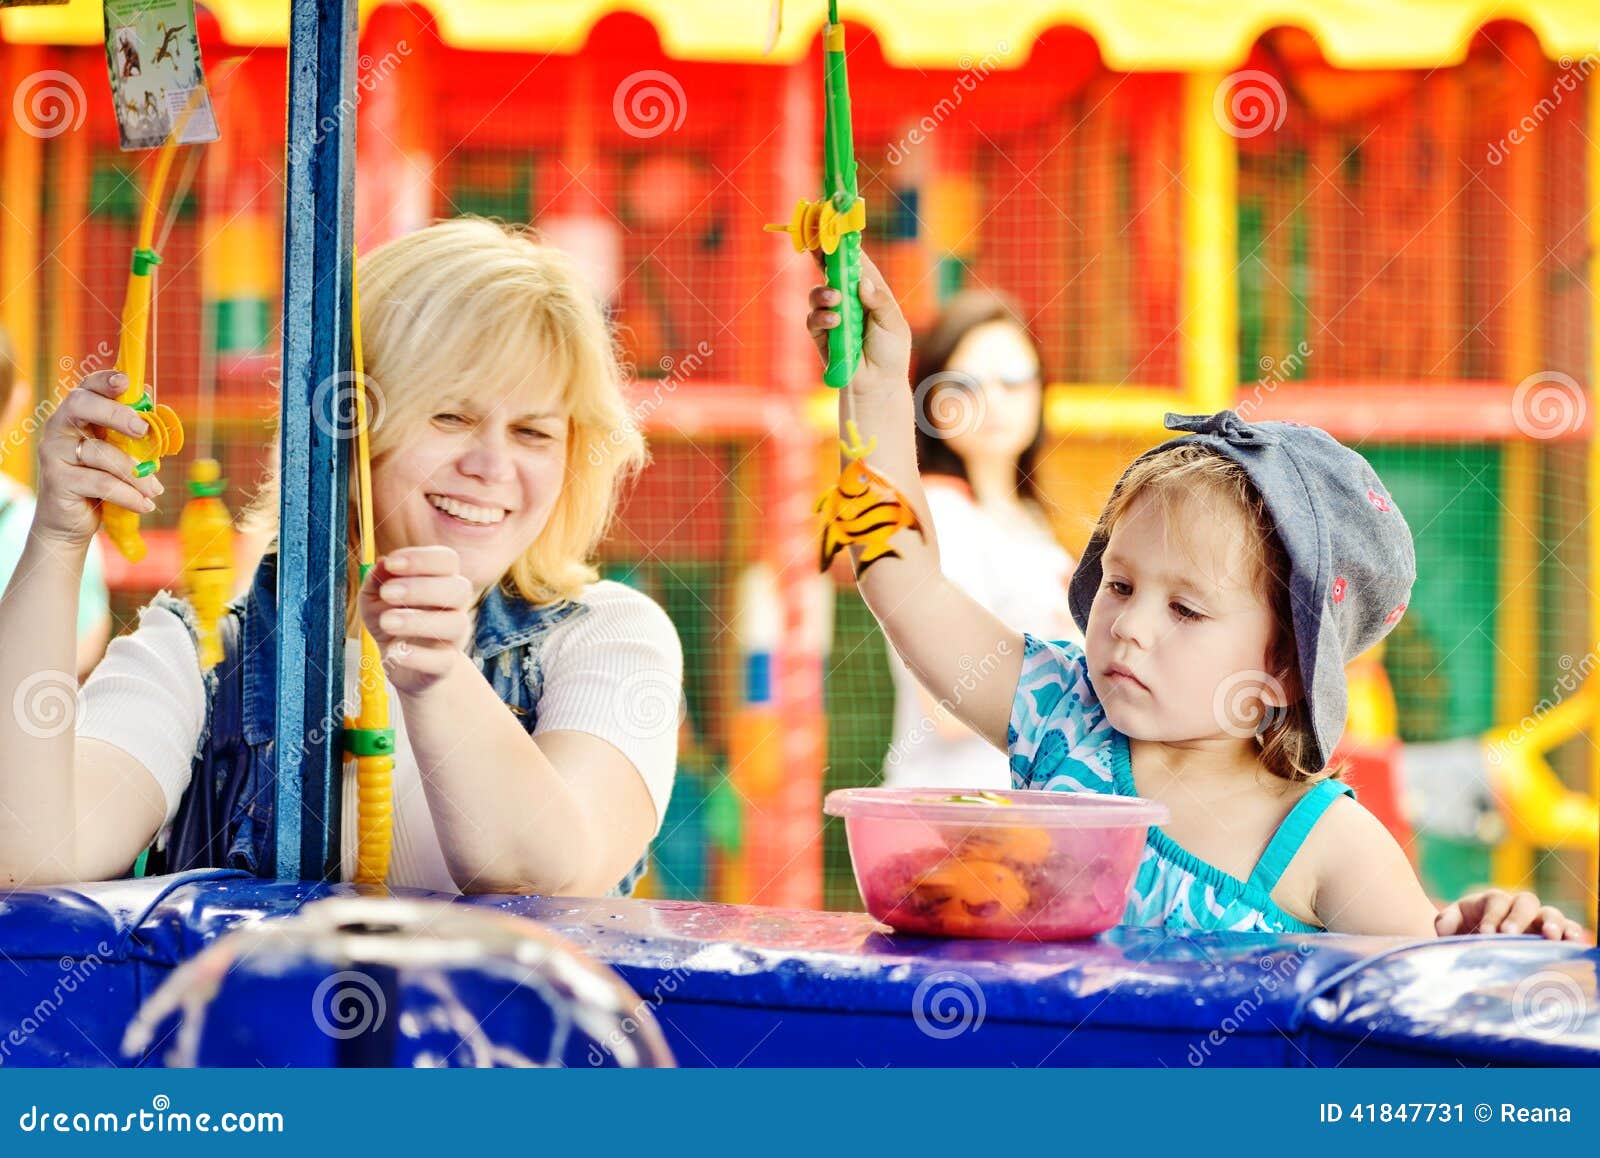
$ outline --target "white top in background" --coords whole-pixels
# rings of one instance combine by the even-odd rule
[[[942,573],[1012,628],[1048,640],[1083,640],[1072,619],[1066,592],[1075,561],[1046,530],[1028,518],[1004,518],[976,503],[968,485],[958,480],[929,475],[923,479],[939,547]],[[893,787],[1010,788],[1011,782],[1007,755],[970,731],[956,741],[940,739],[933,721],[923,713],[919,686],[891,646],[889,657],[895,692],[893,736],[884,763],[884,784]],[[973,656],[974,675],[997,662]]]

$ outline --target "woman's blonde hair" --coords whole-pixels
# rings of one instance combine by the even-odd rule
[[[403,452],[408,439],[452,392],[508,396],[527,387],[551,387],[570,420],[562,490],[541,533],[515,561],[501,582],[532,603],[570,598],[599,577],[593,555],[612,522],[623,485],[648,461],[643,439],[623,394],[623,371],[609,325],[573,261],[529,229],[471,217],[440,222],[377,247],[359,262],[359,285],[372,460],[376,466],[389,453]],[[247,521],[259,529],[275,529],[278,499],[275,477],[259,493]]]
[[[1142,496],[1156,502],[1169,528],[1185,525],[1176,515],[1192,503],[1214,511],[1232,510],[1241,515],[1246,530],[1245,547],[1256,590],[1264,595],[1273,621],[1266,660],[1270,673],[1288,693],[1288,709],[1269,712],[1257,737],[1260,763],[1272,774],[1294,782],[1310,782],[1339,775],[1335,766],[1318,767],[1310,707],[1303,690],[1293,625],[1289,580],[1290,562],[1264,503],[1241,464],[1203,445],[1184,443],[1136,462],[1119,484],[1102,513],[1094,534],[1108,538],[1114,526]]]

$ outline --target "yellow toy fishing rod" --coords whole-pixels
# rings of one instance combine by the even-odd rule
[[[387,683],[376,643],[363,622],[360,631],[361,652],[359,714],[345,723],[344,751],[355,762],[359,803],[356,883],[382,885],[387,875],[392,845],[394,748],[395,734],[389,720]],[[359,581],[363,583],[375,564],[374,525],[371,496],[371,471],[359,298],[353,262],[352,277],[351,320],[356,418],[360,548]]]
[[[178,452],[183,447],[183,427],[175,411],[155,401],[145,382],[150,325],[154,268],[162,261],[154,246],[157,213],[183,130],[195,108],[193,101],[178,119],[159,151],[141,214],[122,315],[116,369],[127,375],[127,387],[117,400],[141,412],[150,429],[139,439],[107,429],[105,439],[138,460],[135,473],[141,478],[158,471],[161,458]],[[102,527],[121,554],[131,562],[141,561],[147,549],[139,533],[139,515],[114,505],[102,505]]]

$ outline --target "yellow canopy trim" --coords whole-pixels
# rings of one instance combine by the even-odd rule
[[[1313,36],[1332,65],[1348,68],[1431,68],[1460,62],[1476,30],[1494,20],[1510,20],[1530,27],[1551,59],[1594,53],[1600,45],[1600,3],[1586,0],[1017,0],[844,0],[843,19],[873,29],[891,65],[959,69],[986,58],[995,69],[1021,66],[1041,32],[1059,26],[1080,28],[1095,38],[1109,67],[1121,71],[1198,71],[1236,68],[1262,33],[1276,26],[1297,26]],[[632,12],[653,24],[668,56],[685,60],[788,63],[803,57],[825,20],[825,0],[786,0],[783,30],[772,56],[763,56],[769,11],[766,3],[729,4],[726,0],[574,0],[530,5],[524,0],[419,0],[434,16],[444,42],[463,49],[563,53],[579,51],[596,22],[616,12]],[[0,33],[7,42],[76,45],[95,44],[103,39],[101,0],[74,0],[65,6],[11,8],[0,14]],[[242,46],[281,46],[286,42],[288,0],[206,0],[230,43]],[[363,19],[381,2],[362,0]]]

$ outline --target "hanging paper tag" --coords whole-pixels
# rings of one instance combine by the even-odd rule
[[[179,144],[199,144],[216,140],[219,136],[200,58],[193,0],[105,0],[105,35],[110,82],[123,151],[161,147],[176,126],[180,126]]]

